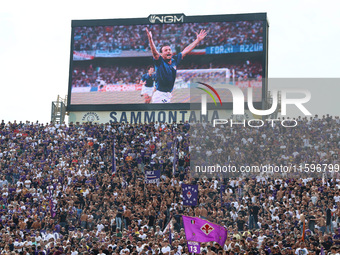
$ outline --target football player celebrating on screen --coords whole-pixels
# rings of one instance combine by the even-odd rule
[[[171,99],[171,93],[173,90],[176,77],[177,67],[183,58],[190,52],[206,37],[207,33],[205,30],[201,30],[198,34],[196,31],[196,39],[190,44],[180,53],[173,56],[172,50],[169,44],[165,44],[160,46],[160,52],[158,52],[155,45],[153,40],[151,31],[146,28],[146,32],[148,37],[149,44],[152,52],[155,68],[156,76],[156,90],[153,94],[151,103],[170,103]]]

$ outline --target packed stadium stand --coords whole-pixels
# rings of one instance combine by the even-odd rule
[[[140,83],[140,80],[143,74],[147,72],[147,66],[113,66],[109,67],[97,66],[90,65],[86,67],[75,67],[72,74],[72,87],[88,87],[99,86],[102,84],[133,84]],[[250,78],[255,78],[260,77],[263,71],[260,62],[248,63],[236,65],[235,64],[231,65],[221,64],[222,65],[215,64],[213,68],[227,68],[230,70],[235,70],[235,81],[244,80]],[[204,65],[200,64],[199,66],[191,63],[187,65],[181,65],[181,70],[188,69],[208,69],[212,67],[212,66],[208,64]]]
[[[237,22],[226,22],[196,23],[186,23],[181,30],[176,29],[176,25],[172,24],[152,25],[153,38],[157,46],[166,42],[181,48],[187,46],[188,42],[193,41],[196,37],[195,33],[201,29],[207,30],[208,34],[201,47],[207,46],[218,45],[222,43],[229,43],[233,45],[247,43],[254,43],[263,42],[263,23],[260,21],[241,21]],[[75,45],[74,50],[80,51],[99,50],[149,50],[148,41],[144,30],[148,25],[123,26],[109,26],[87,27],[76,27],[74,33]],[[163,37],[165,33],[167,36]]]
[[[192,178],[190,172],[190,151],[198,149],[189,143],[190,123],[111,124],[79,123],[64,124],[1,122],[0,131],[0,254],[189,254],[182,221],[181,215],[197,216],[224,226],[228,229],[228,239],[223,247],[215,243],[201,243],[201,254],[261,254],[265,255],[296,254],[335,254],[340,252],[340,182],[336,175],[316,178],[284,176],[226,178],[220,179],[216,176]],[[340,140],[339,117],[325,116],[316,116],[310,119],[298,119],[299,125],[293,130],[280,127],[264,127],[260,136],[251,128],[219,129],[228,140],[219,144],[214,151],[203,156],[218,160],[229,155],[228,163],[253,165],[257,162],[294,163],[298,162],[339,164],[338,160]],[[181,184],[190,183],[199,185],[198,206],[183,206]],[[161,176],[158,184],[144,184],[144,171],[161,169]],[[178,141],[178,158],[173,175],[173,148],[174,140]],[[115,147],[116,168],[113,172],[113,143]],[[220,191],[222,183],[226,188],[221,200]],[[166,227],[169,222],[173,222],[170,234]],[[197,133],[195,139],[200,136],[207,133]],[[301,220],[305,218],[305,228]]]

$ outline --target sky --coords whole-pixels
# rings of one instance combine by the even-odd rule
[[[1,83],[0,120],[11,121],[38,121],[42,123],[50,122],[51,116],[51,107],[52,101],[56,101],[59,94],[63,99],[67,95],[69,74],[71,31],[71,20],[94,19],[139,18],[147,17],[151,14],[164,14],[183,13],[188,16],[204,15],[266,12],[269,23],[269,60],[268,74],[269,78],[340,78],[340,46],[340,1],[327,0],[323,1],[313,0],[226,0],[220,1],[214,0],[204,1],[200,0],[144,1],[108,1],[104,0],[90,1],[86,0],[58,1],[19,0],[15,1],[2,1],[0,11],[0,75]],[[340,102],[337,98],[340,86],[339,80],[332,80],[327,90],[320,88],[319,105],[329,105],[324,111],[329,111],[333,114],[340,115]]]

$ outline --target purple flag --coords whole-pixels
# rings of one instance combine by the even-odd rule
[[[171,230],[169,229],[173,229],[173,225],[172,218],[171,218],[168,223],[164,230],[163,229],[163,234],[165,234],[169,231]]]
[[[224,227],[210,222],[197,217],[192,217],[182,215],[184,227],[187,241],[206,242],[215,242],[219,243],[223,248],[225,242],[227,238],[227,229]]]
[[[115,151],[115,142],[113,138],[113,144],[112,159],[112,174],[114,175],[116,172],[116,166]]]
[[[54,204],[52,200],[52,194],[50,188],[50,186],[48,186],[49,194],[49,204],[51,217],[54,218],[56,215],[56,209]]]
[[[49,204],[51,217],[54,218],[56,215],[56,211],[55,207],[51,198],[49,198]]]
[[[324,249],[323,246],[321,248],[320,255],[325,255]]]
[[[172,246],[172,237],[171,228],[169,228],[169,241],[171,248]]]
[[[154,183],[158,184],[160,180],[161,170],[158,170],[154,171],[145,171],[145,183],[147,184]]]
[[[182,184],[182,191],[183,201],[183,205],[194,206],[198,205],[197,204],[198,196],[198,185],[196,185]]]
[[[177,156],[177,137],[174,143],[173,154],[174,152],[173,165],[173,174],[174,176],[176,172]]]

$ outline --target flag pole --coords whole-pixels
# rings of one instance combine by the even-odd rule
[[[304,243],[305,239],[305,220],[303,223],[303,227],[302,240]]]
[[[223,193],[224,185],[222,184],[220,188],[220,195],[221,205],[221,209],[223,206]]]
[[[172,237],[171,228],[169,225],[169,242],[171,250],[173,249],[172,244]]]
[[[113,143],[112,158],[112,176],[116,174],[116,166],[115,151],[115,137],[113,137]]]
[[[172,174],[174,178],[176,172],[177,156],[177,138],[176,138],[174,143],[174,147],[173,151],[174,155],[173,162],[173,172]]]

